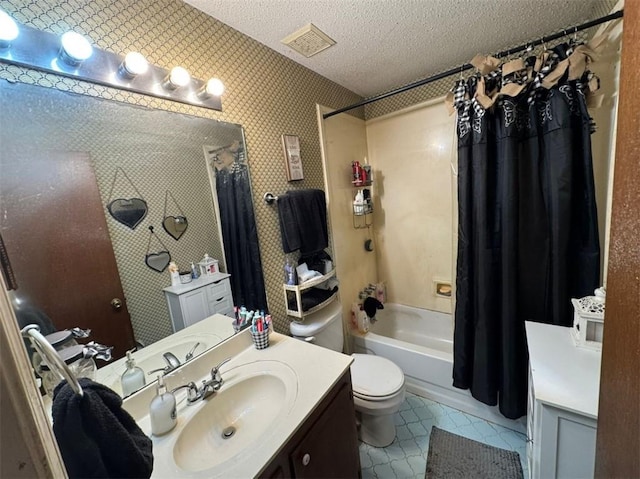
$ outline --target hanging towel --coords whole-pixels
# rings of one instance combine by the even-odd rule
[[[376,315],[377,309],[384,309],[383,304],[375,298],[371,297],[367,297],[363,303],[363,308],[365,312],[370,319],[374,319]]]
[[[84,394],[81,398],[64,380],[55,388],[52,408],[53,428],[68,474],[70,478],[150,478],[153,468],[152,441],[142,431],[127,411],[122,408],[122,399],[112,389],[83,377],[79,381]]]
[[[286,195],[281,195],[278,199],[278,209],[283,248],[284,253],[289,253],[299,249],[302,255],[323,251],[328,245],[328,234],[326,216],[326,203],[324,191],[315,189],[287,191]]]

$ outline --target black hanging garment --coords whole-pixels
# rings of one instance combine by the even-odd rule
[[[457,82],[458,196],[459,207],[453,383],[456,388],[470,389],[473,397],[489,405],[498,405],[502,415],[514,419],[526,414],[528,362],[524,322],[528,320],[566,326],[573,324],[570,298],[590,295],[599,284],[600,257],[590,139],[591,120],[587,111],[582,82],[562,79],[550,90],[534,85],[514,97],[502,96],[491,109],[485,110],[474,97],[477,79],[473,77],[467,82]],[[557,61],[565,57],[565,45],[556,48]]]

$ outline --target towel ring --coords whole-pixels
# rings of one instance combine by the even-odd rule
[[[62,376],[77,395],[83,397],[83,391],[78,380],[68,366],[60,357],[53,347],[40,332],[39,325],[31,324],[24,327],[21,331],[23,337],[29,338],[35,349],[40,353],[44,360],[51,370],[56,372]]]

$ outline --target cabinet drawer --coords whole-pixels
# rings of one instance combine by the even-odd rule
[[[206,292],[209,302],[213,302],[218,300],[221,296],[229,295],[230,291],[229,282],[227,279],[224,279],[206,286],[205,288]]]
[[[209,308],[212,314],[216,313],[225,314],[225,312],[233,310],[233,304],[231,303],[231,299],[228,294],[221,297],[214,301],[209,301]]]

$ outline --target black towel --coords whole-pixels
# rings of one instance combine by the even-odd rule
[[[281,195],[278,199],[278,209],[283,248],[284,253],[289,253],[299,249],[302,255],[323,251],[328,245],[328,236],[325,191],[314,189],[288,191],[285,195]]]
[[[52,406],[53,428],[68,474],[70,478],[150,478],[153,468],[152,441],[142,431],[127,411],[122,408],[122,399],[112,389],[83,377],[79,381],[84,393],[83,397],[77,396],[65,380],[56,387]]]
[[[378,309],[384,309],[383,304],[375,298],[371,297],[367,297],[363,303],[363,308],[368,317],[371,319],[375,318],[376,313]]]

